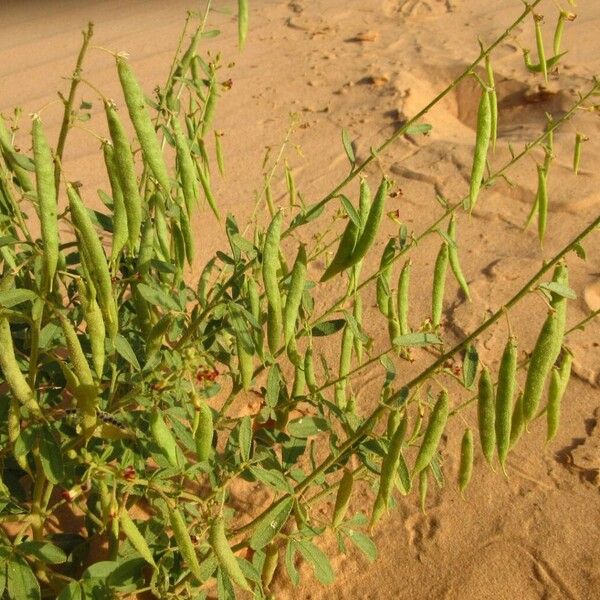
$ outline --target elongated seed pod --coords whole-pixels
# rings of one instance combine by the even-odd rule
[[[129,516],[126,510],[123,510],[120,514],[120,528],[136,551],[141,555],[143,559],[155,568],[156,568],[156,564],[149,546],[145,539],[134,522]]]
[[[588,139],[587,137],[580,133],[577,133],[575,139],[574,153],[573,162],[573,170],[576,176],[579,170],[581,158],[582,147],[582,143]]]
[[[464,433],[461,444],[460,463],[459,468],[458,483],[461,494],[463,493],[471,479],[473,468],[474,449],[473,444],[473,435],[471,429],[467,428]]]
[[[511,336],[506,343],[501,360],[498,377],[498,382],[496,394],[496,406],[495,423],[496,441],[498,456],[500,463],[503,467],[507,456],[510,445],[512,402],[516,386],[517,356],[517,344],[515,338]]]
[[[115,338],[118,331],[118,320],[116,303],[113,294],[110,274],[102,245],[84,205],[73,187],[69,183],[67,190],[72,221],[76,229],[79,242],[78,247],[84,258],[85,265],[89,271],[92,282],[97,292],[97,298],[105,321],[106,329],[111,339]]]
[[[291,398],[297,398],[305,394],[306,382],[304,367],[302,359],[301,362],[294,365],[294,378],[292,387]]]
[[[564,29],[566,18],[569,14],[562,10],[559,13],[558,19],[553,38],[553,52],[555,55],[559,53],[561,45]]]
[[[238,0],[238,35],[239,47],[241,50],[244,46],[247,34],[248,28],[248,0]]]
[[[356,292],[354,296],[353,315],[356,322],[360,327],[362,323],[362,299],[360,293]],[[354,350],[358,363],[361,364],[363,356],[363,343],[358,336],[354,336],[353,344],[354,346]]]
[[[198,406],[197,408],[198,420],[194,433],[194,437],[198,461],[202,462],[208,460],[211,455],[213,450],[212,445],[214,430],[213,418],[212,411],[204,400],[197,398]]]
[[[261,581],[264,588],[268,589],[273,579],[278,563],[279,552],[276,544],[273,542],[266,546],[265,551],[265,558],[261,573]]]
[[[419,473],[419,505],[422,513],[425,514],[426,512],[426,501],[428,489],[428,469],[425,469]]]
[[[376,282],[376,299],[379,310],[384,316],[388,316],[388,308],[390,292],[391,276],[391,270],[395,252],[395,246],[396,242],[394,238],[391,238],[386,245],[383,252],[380,260],[379,271]]]
[[[154,409],[151,413],[150,418],[150,429],[153,439],[171,466],[176,467],[180,467],[179,462],[176,441],[158,409]]]
[[[347,379],[351,368],[351,364],[353,341],[354,335],[349,325],[346,325],[343,331],[341,343],[339,366],[339,372],[338,376],[340,380],[335,385],[335,400],[339,408],[345,409],[347,405],[346,391]]]
[[[402,420],[403,415],[400,411],[396,410],[391,410],[388,416],[388,419],[386,427],[386,434],[389,440],[391,439]]]
[[[262,360],[264,356],[263,349],[264,339],[262,325],[260,302],[260,295],[258,287],[257,278],[255,277],[250,277],[247,279],[248,285],[248,298],[250,311],[256,322],[259,326],[259,330],[255,330],[254,336],[256,349],[259,356]]]
[[[283,216],[279,211],[272,220],[266,234],[263,248],[262,267],[263,280],[268,303],[267,328],[267,335],[269,348],[272,353],[276,352],[279,346],[280,336],[283,324],[282,303],[277,274],[279,266],[279,251],[281,224]]]
[[[91,294],[83,280],[78,280],[78,285],[80,300],[83,310],[86,323],[86,329],[90,343],[94,369],[98,378],[101,379],[103,374],[105,359],[105,341],[106,333],[105,326],[101,311],[94,295]]]
[[[7,427],[8,439],[10,443],[14,444],[17,440],[20,434],[21,426],[21,419],[20,404],[17,398],[13,396],[10,401],[7,418]]]
[[[558,63],[563,56],[567,53],[566,51],[553,56],[545,61],[545,65],[540,64],[542,63],[533,64],[531,60],[530,51],[527,49],[523,49],[523,56],[525,65],[528,71],[532,73],[539,73],[543,72],[545,66],[546,71],[551,71]]]
[[[185,208],[181,205],[180,210],[180,226],[183,237],[187,262],[191,266],[193,265],[195,253],[195,248],[194,237],[190,221]]]
[[[491,466],[494,455],[494,449],[496,446],[496,403],[494,397],[494,386],[487,367],[483,367],[479,376],[479,388],[477,396],[477,415],[479,427],[479,440],[481,443],[481,449],[486,460]]]
[[[36,114],[32,122],[32,134],[37,193],[39,208],[39,215],[41,226],[41,232],[44,249],[42,257],[46,289],[51,290],[58,261],[59,247],[59,238],[57,212],[57,203],[56,190],[54,182],[54,163],[51,151],[46,138],[40,118]]]
[[[334,507],[332,521],[332,527],[337,528],[343,521],[349,506],[354,480],[353,472],[347,469],[345,469],[339,485]]]
[[[220,214],[216,202],[216,200],[213,194],[210,186],[210,182],[208,176],[208,171],[205,171],[201,164],[196,161],[196,168],[203,191],[208,204],[217,219],[220,220]]]
[[[244,590],[251,591],[251,588],[243,573],[235,556],[230,547],[226,537],[224,522],[222,518],[218,517],[212,523],[209,530],[209,542],[216,556],[220,566],[223,570],[234,583]]]
[[[390,340],[390,345],[398,351],[401,349],[397,344],[396,339],[401,335],[401,331],[397,313],[396,308],[395,300],[392,295],[388,295],[388,308],[387,312],[388,316],[388,332]]]
[[[554,363],[559,356],[565,329],[566,321],[567,299],[557,294],[552,293],[551,308],[538,337],[530,359],[523,395],[523,415],[526,424],[531,421],[537,411],[543,391],[546,379]],[[554,271],[553,281],[564,286],[568,286],[568,273],[565,265],[558,265]]]
[[[206,102],[204,109],[202,123],[202,137],[204,137],[212,123],[214,115],[218,96],[217,93],[217,82],[214,73],[213,73],[210,79]]]
[[[178,119],[176,117],[172,119],[172,125],[175,136],[177,163],[177,168],[179,176],[181,180],[183,195],[188,215],[191,217],[193,210],[197,205],[199,194],[197,178],[197,173],[188,143],[182,130]]]
[[[410,276],[411,262],[409,259],[403,266],[398,279],[397,300],[397,310],[401,336],[410,333],[410,329],[408,321],[409,301],[409,290]]]
[[[144,276],[148,274],[154,254],[154,227],[151,219],[147,219],[144,224],[141,240],[139,254],[137,258],[137,268],[140,274]]]
[[[511,449],[517,442],[525,429],[525,424],[523,410],[523,395],[519,394],[514,406],[511,419],[510,446]]]
[[[221,138],[224,134],[215,130],[214,134],[215,138],[215,149],[217,165],[221,176],[225,175],[224,157],[222,145]]]
[[[113,104],[105,101],[105,111],[110,134],[114,150],[114,155],[119,158],[115,162],[123,197],[127,219],[129,248],[132,254],[136,251],[139,242],[142,220],[142,201],[139,192],[133,156],[127,136]]]
[[[345,265],[349,262],[351,256],[359,236],[360,230],[352,220],[349,221],[341,237],[339,245],[335,255],[319,281],[325,282],[345,269]]]
[[[154,176],[167,195],[170,189],[169,177],[159,141],[147,109],[144,94],[128,62],[122,56],[117,56],[116,60],[118,73],[129,115],[137,135],[142,151],[143,156]]]
[[[542,17],[538,15],[533,14],[535,29],[536,42],[538,57],[539,62],[544,79],[547,84],[548,81],[548,68],[546,60],[542,31],[541,27]]]
[[[242,341],[240,335],[236,335],[236,343],[238,358],[238,366],[240,371],[243,390],[248,391],[251,387],[252,379],[254,370],[252,354],[246,350]]]
[[[488,79],[488,84],[490,87],[489,94],[491,114],[490,134],[490,138],[492,146],[492,151],[495,151],[498,129],[498,103],[493,70],[491,63],[489,54],[486,54],[485,61],[485,66]]]
[[[313,355],[312,347],[308,347],[306,351],[304,361],[304,370],[306,383],[310,391],[313,392],[318,389],[318,386],[315,374],[314,368]]]
[[[469,196],[469,211],[472,212],[475,207],[484,174],[492,127],[492,112],[490,98],[488,91],[483,88],[478,109],[475,148],[471,174]]]
[[[441,323],[446,276],[449,256],[448,246],[447,242],[443,242],[437,256],[434,269],[432,299],[432,324],[434,328],[438,328]]]
[[[555,436],[559,427],[561,402],[567,387],[571,373],[572,361],[572,356],[570,352],[565,351],[563,357],[562,363],[559,368],[553,367],[548,397],[548,402],[546,414],[547,420],[547,441],[551,441]]]
[[[158,243],[159,248],[165,262],[171,261],[171,254],[169,230],[167,222],[165,202],[163,197],[159,192],[152,195],[150,201],[150,205],[153,209],[154,213],[155,239]],[[183,233],[181,238],[183,249],[183,258],[185,258],[185,245],[183,241]],[[181,221],[176,222],[181,233]]]
[[[113,212],[112,223],[113,227],[112,238],[111,261],[116,263],[120,254],[127,243],[128,239],[128,234],[127,215],[119,176],[114,154],[114,149],[112,145],[107,142],[102,144],[104,160],[110,184],[113,203]]]
[[[390,441],[388,451],[382,462],[379,488],[372,512],[369,527],[372,529],[377,523],[387,508],[396,477],[396,473],[398,469],[401,451],[404,440],[404,433],[399,426]]]
[[[470,299],[470,291],[465,277],[462,271],[458,255],[458,250],[456,244],[456,219],[455,214],[452,214],[449,223],[447,232],[449,237],[454,243],[454,245],[448,245],[448,256],[450,265],[453,273],[458,283],[467,299]]]
[[[438,399],[431,413],[415,463],[413,471],[413,475],[421,472],[429,465],[436,451],[447,422],[449,411],[449,400],[447,392],[444,389],[440,394]]]
[[[27,382],[20,368],[15,355],[11,331],[8,319],[4,316],[0,316],[0,366],[6,382],[13,396],[22,404],[37,418],[41,417],[40,407],[35,399],[33,391]]]
[[[285,344],[287,345],[294,335],[296,322],[301,302],[305,284],[307,271],[307,258],[304,245],[301,245],[298,252],[292,271],[289,289],[287,296],[283,317],[284,327],[284,334]]]
[[[547,174],[543,165],[537,165],[538,179],[537,202],[538,200],[538,236],[541,244],[543,242],[546,229],[548,209]]]
[[[198,582],[202,584],[203,578],[202,572],[195,549],[190,537],[185,519],[181,513],[177,508],[173,508],[168,506],[169,520],[177,545],[191,572]]]

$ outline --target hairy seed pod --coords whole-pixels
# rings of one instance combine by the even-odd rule
[[[383,252],[380,260],[379,271],[376,282],[376,298],[378,307],[380,311],[384,316],[388,316],[388,306],[390,293],[391,275],[391,270],[395,254],[396,239],[391,238],[386,245]]]
[[[467,299],[470,299],[470,291],[467,282],[460,265],[458,254],[458,250],[456,245],[448,245],[448,256],[450,265],[453,273],[458,283]],[[456,244],[456,219],[455,214],[452,214],[449,223],[447,233],[451,240]]]
[[[525,429],[525,424],[523,410],[523,395],[519,394],[514,406],[511,419],[510,446],[511,449],[517,442]]]
[[[401,331],[397,313],[396,312],[396,307],[395,300],[392,295],[388,295],[388,308],[387,312],[388,316],[388,332],[391,346],[400,352],[400,348],[395,340],[401,335]]]
[[[484,174],[492,127],[492,111],[489,93],[485,87],[482,91],[477,116],[476,138],[475,145],[474,156],[471,173],[469,196],[469,211],[472,212],[476,204]]]
[[[94,369],[98,378],[101,379],[103,374],[105,359],[105,325],[100,308],[95,298],[88,289],[83,280],[78,280],[78,285],[80,300],[84,313],[86,324],[86,329],[90,343]]]
[[[541,244],[543,242],[546,229],[548,210],[547,174],[543,165],[537,165],[538,181],[537,197],[538,207],[538,236]]]
[[[10,400],[7,419],[7,427],[8,439],[11,444],[14,444],[20,435],[21,425],[21,421],[20,404],[17,398],[13,396]]]
[[[180,467],[177,449],[177,443],[173,435],[167,426],[159,410],[155,408],[150,415],[150,429],[153,439],[168,462],[173,467]]]
[[[431,413],[415,463],[413,471],[413,475],[421,472],[429,465],[437,449],[447,422],[449,411],[449,400],[447,392],[444,389],[440,394],[438,399]]]
[[[251,588],[243,573],[235,556],[231,549],[226,537],[223,518],[219,517],[211,524],[209,531],[209,542],[216,556],[220,566],[232,581],[242,589],[251,592]]]
[[[347,469],[345,469],[341,480],[338,489],[335,502],[332,520],[332,527],[337,528],[343,521],[349,507],[354,480],[353,472]]]
[[[283,324],[282,305],[281,294],[277,274],[278,269],[280,265],[279,256],[279,250],[281,226],[283,215],[279,211],[272,220],[265,236],[262,261],[263,262],[262,271],[264,285],[268,303],[267,328],[267,335],[269,348],[272,353],[276,352],[279,346],[280,336]]]
[[[195,251],[194,234],[191,225],[190,220],[184,207],[180,207],[180,226],[184,242],[186,258],[189,266],[193,266]]]
[[[212,445],[214,430],[213,418],[212,411],[205,401],[198,398],[198,409],[197,407],[198,421],[194,433],[194,437],[198,461],[202,462],[208,460],[211,455],[213,450]]]
[[[359,328],[362,324],[362,312],[363,314],[362,299],[360,293],[356,292],[354,296],[353,316]],[[363,343],[359,337],[355,336],[354,337],[353,343],[354,347],[354,351],[358,362],[361,365],[363,356]]]
[[[112,237],[111,262],[116,263],[120,254],[127,243],[128,239],[128,234],[127,215],[115,157],[113,145],[105,141],[102,146],[105,164],[110,184],[113,203],[113,213],[112,224],[113,228]]]
[[[423,514],[426,514],[426,501],[428,489],[428,469],[425,469],[419,473],[419,503],[420,509]]]
[[[44,245],[44,251],[42,257],[46,289],[51,290],[58,261],[59,249],[59,239],[56,189],[54,181],[54,163],[51,151],[46,138],[40,118],[36,115],[32,122],[32,134],[37,193],[42,240]]]
[[[122,192],[127,220],[129,249],[131,253],[135,252],[138,246],[142,222],[142,200],[139,192],[133,156],[129,142],[123,126],[112,103],[105,101],[105,109],[110,135],[114,149],[114,155],[119,158],[115,162]]]
[[[495,423],[496,415],[495,413],[496,409],[493,384],[488,369],[483,367],[480,374],[478,389],[478,424],[481,446],[483,454],[487,462],[491,465],[492,463],[496,441]]]
[[[308,347],[306,351],[304,361],[304,370],[306,383],[310,391],[313,393],[318,389],[318,385],[316,379],[314,368],[313,355],[312,348]]]
[[[236,343],[238,358],[238,365],[240,372],[243,390],[250,391],[254,371],[253,358],[252,354],[246,350],[240,336],[236,334]]]
[[[359,236],[360,230],[352,220],[349,221],[341,237],[339,245],[335,255],[319,281],[325,282],[345,269],[345,266],[349,261]]]
[[[144,94],[128,62],[122,56],[117,56],[116,60],[118,73],[129,115],[137,135],[144,159],[161,187],[168,195],[170,188],[169,177],[159,141],[146,106]]]
[[[462,494],[470,482],[472,476],[474,452],[473,443],[473,435],[471,429],[467,428],[464,433],[461,444],[460,464],[459,468],[458,483],[460,491]]]
[[[285,345],[287,345],[295,334],[295,328],[304,289],[307,271],[307,258],[304,245],[301,245],[298,252],[292,271],[290,285],[287,297],[283,316]]]
[[[503,468],[507,456],[510,445],[512,401],[516,387],[517,357],[517,344],[515,338],[511,336],[506,343],[501,360],[498,377],[498,384],[496,392],[496,407],[495,422],[496,442],[499,461]]]
[[[200,584],[203,580],[203,576],[196,552],[190,537],[185,519],[181,513],[177,508],[168,507],[169,521],[178,547],[192,574]]]
[[[347,407],[346,388],[348,375],[351,368],[352,351],[354,335],[350,327],[346,325],[343,331],[341,343],[339,367],[339,372],[338,376],[340,380],[335,385],[335,396],[336,404],[343,410]]]
[[[432,299],[432,326],[437,329],[441,323],[446,275],[448,263],[448,244],[443,242],[437,256],[434,269]]]
[[[409,288],[410,276],[411,262],[409,259],[403,266],[398,279],[397,300],[397,309],[401,335],[406,335],[411,332],[408,321],[409,299]]]
[[[197,206],[199,194],[196,170],[189,145],[182,130],[178,119],[175,116],[172,120],[172,125],[175,136],[177,163],[177,168],[180,179],[184,199],[188,216],[191,217],[193,209]]]
[[[533,14],[535,30],[536,42],[538,57],[545,83],[549,82],[548,81],[548,67],[546,59],[541,26],[542,18],[541,16]]]
[[[564,351],[562,362],[559,368],[553,367],[552,372],[548,398],[548,404],[546,413],[547,421],[547,441],[551,441],[555,436],[559,427],[561,402],[567,387],[571,372],[573,355],[568,351]]]
[[[248,29],[248,17],[249,9],[248,0],[238,0],[238,40],[240,50],[244,47]]]
[[[144,536],[143,536],[134,522],[129,516],[125,509],[120,512],[120,528],[136,551],[141,555],[143,559],[155,568],[157,567],[152,553]]]
[[[265,549],[265,558],[261,573],[261,581],[264,588],[268,589],[272,581],[278,565],[279,552],[275,543],[269,543]]]
[[[538,409],[547,376],[560,353],[566,322],[567,299],[553,292],[551,303],[551,309],[540,332],[530,359],[523,395],[523,413],[526,424],[531,421]],[[566,265],[558,265],[555,269],[552,281],[564,286],[568,286],[568,273]]]
[[[486,54],[485,61],[485,66],[488,79],[488,84],[490,87],[489,94],[491,114],[490,139],[492,146],[492,150],[495,151],[498,128],[498,105],[497,94],[495,86],[494,75],[489,54]]]

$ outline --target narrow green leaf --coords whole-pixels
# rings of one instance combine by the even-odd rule
[[[131,346],[124,336],[120,334],[117,334],[114,343],[115,348],[119,355],[123,358],[129,363],[137,370],[142,369],[135,354]]]
[[[352,146],[348,131],[346,129],[342,129],[342,141],[345,152],[352,167],[354,167],[356,160],[353,147]]]
[[[291,512],[295,500],[289,496],[283,499],[264,515],[258,522],[255,527],[254,532],[250,540],[250,546],[255,550],[260,550],[270,542],[281,529],[287,520]]]

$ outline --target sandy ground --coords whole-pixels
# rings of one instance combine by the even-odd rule
[[[404,119],[420,109],[477,55],[477,36],[487,43],[496,38],[522,9],[518,0],[489,3],[472,0],[298,0],[291,2],[264,0],[253,2],[247,50],[238,54],[232,2],[217,2],[211,24],[224,32],[207,46],[222,50],[234,84],[220,103],[215,127],[223,131],[228,177],[216,185],[221,211],[234,213],[242,225],[249,218],[261,180],[261,163],[266,147],[279,148],[294,112],[300,123],[291,141],[299,148],[286,154],[299,188],[308,201],[317,200],[346,175],[347,165],[340,141],[340,128],[347,128],[362,159]],[[556,439],[546,446],[544,426],[536,423],[508,459],[509,479],[489,470],[478,452],[473,480],[464,502],[455,487],[456,458],[464,421],[455,420],[450,427],[444,457],[449,485],[439,491],[433,484],[423,515],[414,494],[401,502],[375,534],[381,560],[371,566],[355,552],[334,560],[337,582],[327,590],[311,583],[293,590],[284,576],[277,580],[277,598],[520,599],[588,599],[600,597],[600,408],[600,323],[569,335],[568,343],[575,353],[575,373],[564,401],[562,427]],[[535,194],[535,160],[528,157],[508,172],[513,186],[501,181],[483,193],[473,218],[459,221],[460,252],[474,300],[467,304],[452,280],[445,298],[445,330],[449,343],[470,330],[501,303],[600,210],[600,175],[595,165],[600,154],[600,124],[597,113],[581,112],[556,135],[556,155],[550,174],[551,205],[546,244],[541,250],[534,230],[520,231]],[[80,42],[80,31],[89,19],[96,23],[95,45],[129,52],[135,69],[148,92],[166,77],[186,8],[200,8],[193,0],[162,2],[152,0],[6,1],[0,3],[0,111],[6,115],[19,104],[26,115],[55,100],[57,89],[65,90]],[[440,212],[435,193],[456,201],[467,191],[479,90],[468,80],[433,109],[424,121],[433,124],[431,136],[398,140],[367,173],[374,187],[383,168],[402,191],[388,205],[417,234]],[[570,51],[545,88],[522,67],[521,46],[534,47],[531,21],[493,57],[500,102],[499,145],[490,163],[497,167],[509,159],[508,143],[519,149],[544,127],[544,111],[559,116],[600,69],[600,3],[581,0],[576,21],[567,27],[564,45]],[[572,325],[600,306],[600,246],[597,234],[586,242],[587,262],[570,255],[571,284],[579,296],[570,305],[568,321]],[[76,130],[68,143],[65,164],[67,178],[82,180],[84,196],[94,203],[96,187],[106,185],[98,160],[98,144],[86,130]],[[431,236],[414,253],[411,321],[416,324],[429,315],[431,271],[440,241]],[[532,295],[510,314],[522,350],[530,350],[545,314],[541,299]],[[85,76],[108,95],[121,100],[112,59],[96,49],[86,59]],[[193,278],[213,251],[225,243],[209,211],[203,208],[195,221],[200,257]],[[480,355],[495,370],[507,331],[504,322],[478,340]],[[378,393],[379,373],[365,372],[354,382],[361,410],[374,405]],[[364,273],[374,272],[387,237],[397,234],[397,225],[387,219]],[[580,175],[575,178],[570,167],[575,131],[587,133]],[[100,104],[93,91],[82,86],[82,98],[93,102],[92,119],[84,125],[105,135]],[[384,323],[370,307],[375,352],[387,343]],[[50,136],[57,135],[61,110],[57,101],[43,111]],[[549,46],[557,9],[547,0],[539,11],[546,16]],[[286,205],[282,179],[275,183],[277,202]],[[401,365],[400,379],[415,373],[418,364]],[[366,492],[353,506],[358,510],[367,499]],[[373,291],[367,293],[365,305],[373,306]],[[316,265],[310,275],[317,278],[323,265]],[[464,416],[473,425],[473,412]]]

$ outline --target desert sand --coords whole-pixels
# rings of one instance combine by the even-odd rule
[[[221,98],[215,125],[223,134],[227,176],[215,185],[222,213],[232,212],[242,225],[249,219],[262,178],[261,165],[266,146],[278,150],[294,112],[298,123],[287,158],[302,194],[310,202],[318,200],[348,173],[340,136],[341,127],[348,130],[360,159],[440,91],[478,55],[477,38],[491,43],[521,11],[520,1],[484,2],[473,0],[260,0],[252,3],[247,49],[237,52],[234,2],[219,2],[209,24],[223,33],[205,44],[210,51],[221,50],[233,86]],[[473,479],[463,501],[456,486],[457,457],[464,420],[453,419],[443,454],[447,485],[441,490],[431,483],[426,514],[421,514],[415,493],[402,500],[374,532],[380,558],[372,565],[356,552],[332,559],[338,579],[329,589],[316,584],[304,566],[302,587],[292,588],[285,574],[277,575],[277,598],[318,599],[323,598],[488,600],[586,600],[600,597],[600,324],[598,320],[567,338],[575,355],[574,374],[563,402],[562,426],[555,440],[546,445],[544,423],[537,421],[508,458],[508,478],[490,470],[478,451]],[[600,123],[597,112],[580,112],[555,137],[555,156],[550,173],[550,212],[546,244],[541,249],[533,226],[524,234],[522,228],[535,194],[535,161],[542,159],[539,150],[507,172],[513,186],[502,180],[483,192],[473,217],[459,220],[460,253],[473,298],[468,304],[452,280],[444,304],[445,334],[449,344],[471,330],[498,306],[600,210]],[[56,139],[62,111],[55,92],[66,89],[87,20],[95,22],[94,45],[127,53],[148,94],[166,78],[187,8],[199,10],[201,2],[141,0],[1,1],[0,6],[0,112],[7,115],[18,105],[25,116],[50,103],[43,112],[50,137]],[[479,92],[475,81],[465,81],[423,120],[433,126],[430,136],[403,137],[386,150],[367,172],[373,187],[382,171],[388,172],[401,192],[388,205],[410,229],[420,233],[441,209],[435,198],[436,192],[454,201],[467,193]],[[491,165],[500,165],[509,158],[508,142],[518,148],[543,130],[546,112],[559,116],[600,71],[600,2],[580,0],[575,22],[567,24],[564,45],[569,51],[547,85],[524,69],[521,47],[534,48],[533,29],[529,19],[516,37],[501,45],[493,59],[500,104],[499,142]],[[600,240],[597,233],[586,242],[587,262],[570,255],[571,286],[579,297],[570,303],[568,327],[600,306]],[[81,128],[72,133],[64,156],[66,177],[82,181],[84,195],[93,202],[97,186],[106,187],[95,138]],[[411,321],[418,324],[430,311],[431,273],[440,240],[430,236],[414,253]],[[522,351],[531,349],[545,313],[540,297],[533,295],[511,312],[510,321]],[[122,102],[112,58],[97,48],[85,59],[84,76],[118,102]],[[196,218],[198,257],[191,280],[226,238],[204,206]],[[496,370],[507,333],[504,321],[477,341],[482,360]],[[365,412],[377,402],[380,380],[378,370],[365,370],[353,384]],[[397,233],[397,224],[387,218],[363,273],[375,271],[387,238]],[[92,119],[83,125],[105,136],[101,104],[92,89],[81,86],[80,97],[93,103]],[[364,303],[370,310],[375,352],[388,342],[370,289]],[[574,138],[578,130],[588,135],[578,177],[571,169]],[[557,8],[548,0],[539,12],[547,16],[547,45],[550,41]],[[426,354],[414,363],[401,365],[399,380],[415,373]],[[275,181],[276,203],[286,206],[284,181]],[[352,506],[359,511],[370,498],[366,489]],[[311,275],[316,281],[325,264],[315,265]],[[18,141],[28,150],[30,142],[22,135]],[[356,185],[345,192],[356,197]],[[333,553],[335,541],[325,540]],[[464,416],[473,425],[473,412]]]

